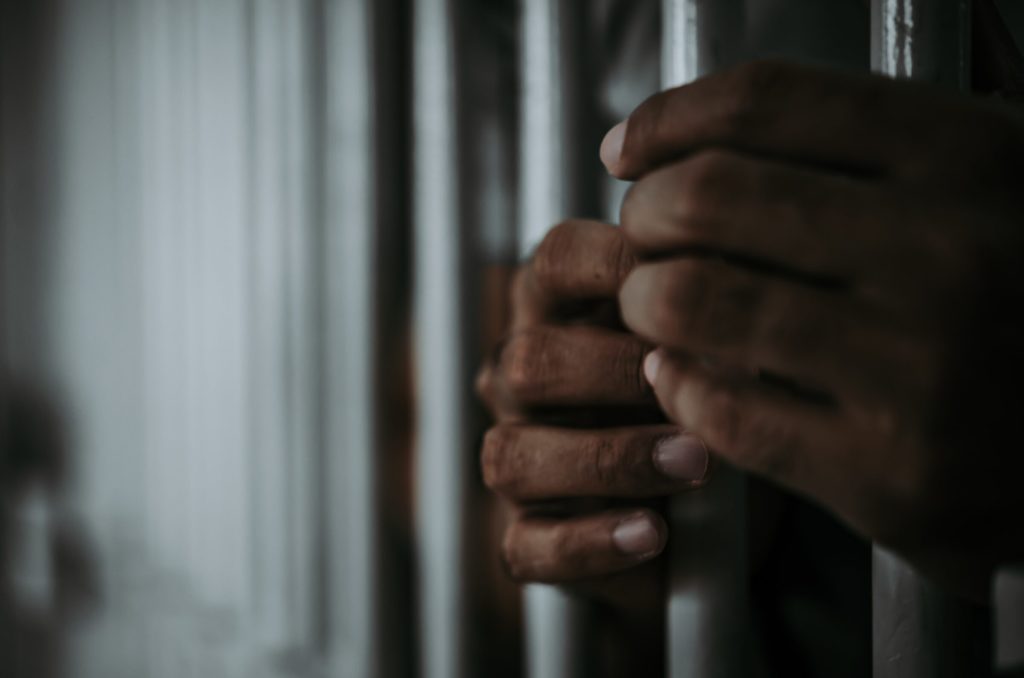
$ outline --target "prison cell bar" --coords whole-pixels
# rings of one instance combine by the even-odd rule
[[[745,480],[739,471],[723,466],[716,468],[714,481],[707,488],[672,498],[670,513],[670,582],[667,606],[667,668],[670,678],[738,678],[750,675],[748,643],[748,586],[746,532],[746,501]],[[743,0],[663,0],[662,84],[666,88],[680,85],[737,60],[742,54],[745,22]]]
[[[877,545],[873,552],[872,572],[873,584],[873,674],[875,678],[921,678],[937,676],[965,676],[980,677],[991,675],[993,659],[991,610],[986,606],[969,603],[943,592],[918,574],[895,554]],[[919,80],[965,90],[970,86],[971,0],[873,0],[871,8],[871,46],[873,70],[893,77]]]
[[[517,228],[517,245],[521,259],[527,258],[551,226],[568,216],[582,216],[587,210],[594,187],[576,165],[579,159],[594,154],[581,147],[579,130],[584,112],[579,110],[579,61],[585,58],[578,40],[579,31],[585,30],[587,4],[572,0],[524,0],[522,5],[520,61],[521,65],[519,200]],[[557,587],[535,584],[524,587],[524,601],[526,675],[530,678],[577,678],[593,673],[587,665],[586,626],[589,617],[586,602]]]
[[[459,50],[461,0],[414,0],[413,23],[414,282],[417,394],[416,514],[421,676],[425,678],[459,678],[468,674],[469,628],[466,622],[468,575],[466,556],[468,470],[474,459],[472,378],[476,360],[473,327],[468,315],[473,307],[474,287],[468,264],[474,239],[464,208],[464,198],[472,188],[460,157],[464,151],[460,125],[464,107],[460,105]]]
[[[397,554],[388,544],[386,483],[395,476],[391,465],[397,450],[388,449],[385,428],[394,412],[389,411],[384,385],[394,376],[395,357],[388,352],[406,327],[398,274],[404,214],[394,195],[405,187],[400,183],[406,160],[400,131],[407,120],[401,113],[401,52],[394,47],[404,36],[400,27],[401,0],[323,0],[311,20],[318,38],[320,71],[314,74],[322,94],[323,119],[313,121],[321,136],[323,173],[319,202],[322,206],[323,325],[326,338],[324,391],[325,485],[336,490],[326,494],[327,566],[343,574],[327,587],[326,647],[331,676],[381,678],[407,675],[411,663],[401,617],[404,607],[389,582],[396,578]]]

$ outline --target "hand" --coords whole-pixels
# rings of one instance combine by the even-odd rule
[[[636,181],[622,207],[622,227],[641,262],[627,276],[619,297],[625,324],[660,349],[646,358],[645,371],[665,412],[732,463],[795,489],[830,508],[866,536],[896,549],[934,575],[962,587],[999,563],[1024,557],[1024,495],[1018,487],[1024,466],[1016,425],[1024,405],[1024,324],[1016,316],[1024,306],[1024,120],[1006,107],[909,83],[760,61],[652,97],[605,137],[601,157],[614,176]]]
[[[702,441],[665,422],[642,372],[642,361],[652,347],[623,330],[615,299],[623,280],[635,263],[619,229],[595,222],[569,221],[552,230],[514,282],[512,333],[478,378],[478,389],[494,413],[498,424],[487,433],[480,458],[486,485],[515,505],[516,512],[504,538],[504,559],[511,576],[523,581],[565,582],[601,578],[651,560],[663,550],[667,536],[666,525],[649,500],[699,486],[704,480],[709,459]]]

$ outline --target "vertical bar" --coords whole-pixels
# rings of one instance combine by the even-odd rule
[[[993,597],[995,604],[995,667],[997,671],[1008,671],[1012,669],[1019,671],[1024,668],[1024,566],[1002,567],[994,576]]]
[[[323,88],[322,149],[323,298],[324,330],[327,337],[324,422],[327,501],[326,539],[329,545],[323,577],[330,599],[326,616],[325,639],[332,677],[343,678],[400,676],[411,652],[398,625],[397,597],[387,585],[396,558],[386,541],[385,482],[400,482],[389,463],[394,457],[381,428],[388,425],[383,375],[396,358],[386,350],[402,325],[404,308],[396,300],[405,263],[400,255],[402,212],[395,207],[404,191],[401,133],[405,120],[393,98],[402,85],[399,69],[402,32],[395,0],[319,0],[322,4],[322,69],[319,86]]]
[[[920,678],[936,676],[991,676],[993,658],[991,613],[988,607],[959,600],[939,590],[917,574],[896,555],[876,545],[873,556],[873,675],[877,678]],[[920,80],[966,90],[970,84],[971,0],[873,0],[871,22],[872,69],[893,77]]]
[[[256,526],[254,572],[257,582],[256,631],[261,642],[271,646],[316,648],[324,601],[316,592],[317,554],[321,548],[316,532],[321,448],[319,407],[321,378],[315,362],[319,349],[319,315],[315,306],[319,295],[320,215],[315,193],[320,167],[313,122],[317,95],[309,75],[316,35],[312,0],[286,4],[260,0],[247,4],[249,27],[248,92],[251,99],[248,144],[252,267],[249,271],[252,332],[251,394],[252,448],[257,460],[252,469],[252,508]]]
[[[964,90],[970,87],[971,0],[872,0],[871,32],[872,69],[895,78],[921,80]]]
[[[463,183],[472,179],[463,171],[462,154],[458,32],[462,8],[460,0],[415,0],[413,15],[414,196],[414,287],[417,388],[417,524],[420,611],[420,643],[422,674],[425,678],[460,678],[468,673],[467,582],[466,548],[468,468],[474,457],[471,378],[475,364],[473,325],[468,316],[473,308],[474,288],[468,264],[473,242],[462,200],[472,189]]]
[[[675,497],[671,503],[669,544],[671,563],[669,598],[667,605],[667,629],[668,673],[673,678],[738,678],[750,675],[748,643],[748,586],[746,533],[746,496],[744,479],[738,471],[724,466],[716,469],[714,481],[707,488]],[[744,0],[663,0],[662,86],[675,87],[737,60],[742,46],[744,19]]]
[[[586,26],[587,4],[568,0],[524,0],[522,7],[520,171],[519,182],[518,248],[522,259],[528,258],[550,227],[568,216],[583,216],[594,207],[597,176],[589,176],[579,164],[581,158],[591,157],[583,147],[581,130],[587,117],[579,114],[582,100],[581,86],[585,81],[579,64],[585,56],[579,31]],[[554,586],[528,585],[524,589],[526,672],[530,678],[576,678],[592,673],[585,660],[587,656],[585,624],[590,616],[585,602]]]
[[[960,600],[940,590],[918,574],[897,556],[876,545],[873,554],[873,677],[878,678],[920,678],[969,676],[979,678],[991,675],[993,658],[991,610],[987,606]]]

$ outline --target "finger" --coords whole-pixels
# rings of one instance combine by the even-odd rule
[[[497,369],[494,361],[488,361],[477,373],[475,384],[476,393],[493,419],[497,423],[518,424],[530,422],[549,426],[579,428],[608,428],[624,426],[638,426],[664,424],[664,417],[649,393],[642,402],[619,404],[597,405],[580,404],[576,405],[526,406],[516,401],[507,389],[503,388],[496,377]]]
[[[861,215],[863,205],[870,203],[869,184],[841,175],[809,170],[792,165],[725,150],[708,150],[650,172],[631,187],[622,205],[621,224],[632,248],[640,255],[685,250],[710,251],[762,262],[800,275],[817,277],[827,284],[835,284],[853,275],[858,263],[871,256],[865,251],[875,239],[866,230],[874,221]]]
[[[516,332],[504,345],[498,360],[496,386],[508,400],[523,408],[583,405],[591,406],[653,403],[650,387],[642,377],[641,362],[650,346],[630,334],[586,326],[560,327],[539,326]]]
[[[503,425],[494,427],[486,434],[481,454],[481,466],[485,484],[493,491],[512,500],[522,502],[571,497],[644,497],[665,496],[696,487],[704,482],[709,462],[708,449],[701,440],[672,426],[643,426],[614,429],[582,430],[544,427]]]
[[[518,581],[563,582],[600,576],[624,570],[655,558],[663,549],[667,539],[667,528],[662,518],[652,511],[644,510],[613,510],[584,516],[558,519],[525,515],[513,523],[506,532],[503,554],[509,574]]]
[[[885,169],[893,160],[902,157],[909,144],[925,144],[934,108],[920,97],[930,89],[894,82],[881,77],[842,72],[775,61],[756,61],[697,80],[692,83],[654,95],[608,133],[601,145],[601,157],[609,172],[620,179],[634,179],[664,163],[703,148],[720,147],[814,164],[872,173]]]
[[[620,284],[634,264],[633,256],[620,229],[601,222],[582,220],[569,220],[558,225],[549,231],[515,281],[513,296],[515,312],[514,325],[519,327],[573,314],[588,302],[603,300],[614,300]]]
[[[843,424],[835,411],[788,396],[749,379],[725,375],[663,350],[651,352],[645,363],[645,374],[653,385],[660,404],[670,418],[706,442],[715,453],[734,465],[765,477],[772,481],[828,502],[833,507],[849,489],[851,470],[857,468],[857,461],[839,459],[841,452],[834,443],[835,429]]]
[[[828,392],[847,380],[850,368],[836,357],[849,355],[845,341],[854,341],[849,334],[859,331],[856,309],[841,295],[752,272],[711,259],[686,257],[645,264],[637,267],[625,283],[619,297],[625,323],[636,333],[655,344],[691,354],[710,356],[729,365],[752,373],[764,369],[796,380],[810,387]]]

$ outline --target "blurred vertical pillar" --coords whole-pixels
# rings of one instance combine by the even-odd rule
[[[996,669],[1002,671],[1014,670],[1019,673],[1024,667],[1024,566],[1004,567],[996,574],[993,586],[993,598],[995,602],[995,659]]]
[[[873,556],[873,675],[877,678],[919,678],[943,676],[969,676],[981,678],[992,674],[992,611],[986,606],[971,604],[948,595],[918,575],[896,555],[876,545]],[[970,87],[971,0],[873,0],[871,22],[872,69],[895,78],[910,78],[965,90]]]
[[[325,542],[329,545],[322,577],[330,599],[325,618],[325,639],[332,677],[353,678],[408,675],[411,658],[409,623],[399,616],[405,606],[396,570],[399,566],[391,517],[398,513],[387,488],[403,487],[399,451],[389,429],[402,425],[387,387],[401,377],[403,340],[406,325],[404,295],[408,263],[404,256],[406,201],[406,120],[404,64],[406,34],[402,0],[320,0],[318,59],[314,58],[322,118],[314,120],[323,170],[317,203],[322,206],[323,328],[327,346],[323,354],[326,371],[324,390],[325,477],[320,481],[326,488]]]
[[[671,505],[669,550],[671,558],[670,591],[667,606],[667,630],[668,672],[671,678],[738,678],[750,675],[745,480],[739,472],[724,465],[716,469],[714,482],[704,489],[675,497]],[[678,86],[735,61],[742,51],[746,10],[742,0],[664,0],[663,7],[662,77],[664,88]]]
[[[322,379],[317,364],[319,339],[318,314],[313,306],[318,293],[319,229],[312,193],[319,171],[316,158],[318,143],[311,123],[317,97],[310,76],[315,27],[313,0],[281,4],[270,0],[255,0],[246,7],[249,36],[247,50],[248,137],[245,144],[249,171],[246,199],[251,263],[248,268],[250,359],[247,370],[251,450],[255,460],[251,468],[254,551],[253,575],[257,592],[254,618],[260,643],[297,654],[314,645],[324,602],[316,589],[317,550],[321,547],[315,529],[319,498],[320,417],[317,410]]]
[[[413,21],[414,278],[416,390],[416,515],[421,675],[425,678],[458,678],[468,675],[472,628],[467,621],[469,581],[466,540],[469,517],[467,494],[470,469],[475,468],[475,425],[472,377],[478,361],[475,314],[477,289],[475,253],[476,239],[467,208],[476,187],[470,172],[466,172],[465,115],[463,68],[467,66],[461,35],[464,9],[461,0],[414,0]]]
[[[565,218],[586,216],[597,212],[597,176],[587,168],[586,160],[596,159],[597,141],[588,146],[587,127],[594,116],[594,108],[586,106],[589,79],[584,65],[588,63],[584,36],[588,26],[588,3],[571,0],[524,0],[521,6],[520,80],[520,138],[518,247],[521,258],[526,259],[551,227]],[[526,674],[531,678],[571,678],[593,674],[595,667],[587,665],[587,657],[593,655],[593,648],[586,647],[588,604],[556,587],[530,584],[524,588]]]

